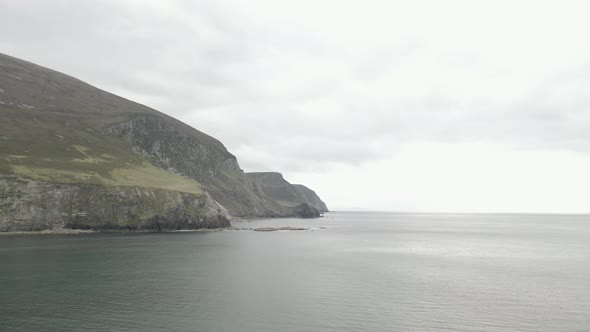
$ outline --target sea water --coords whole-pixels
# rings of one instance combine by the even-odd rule
[[[310,228],[306,231],[259,232],[248,230],[189,233],[111,233],[67,235],[0,235],[0,331],[390,331],[590,331],[590,215],[524,215],[424,214],[342,212],[329,214],[319,219],[273,219],[233,223],[240,228],[292,226]]]

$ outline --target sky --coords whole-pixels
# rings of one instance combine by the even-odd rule
[[[590,209],[590,46],[588,40],[590,3],[583,1],[436,1],[220,0],[200,1],[106,0],[100,1],[0,0],[0,51],[71,75],[98,87],[165,112],[222,141],[238,159],[244,171],[280,171],[291,183],[302,183],[314,189],[332,209],[435,212],[478,212],[589,213]]]

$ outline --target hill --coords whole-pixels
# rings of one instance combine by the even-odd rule
[[[218,140],[158,111],[99,89],[70,76],[0,53],[0,230],[35,230],[59,228],[132,229],[172,229],[228,226],[231,217],[271,217],[316,215],[317,209],[312,201],[300,201],[301,207],[286,204],[272,195],[267,195],[257,182],[240,169],[237,159]]]

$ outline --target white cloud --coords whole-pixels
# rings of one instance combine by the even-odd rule
[[[590,134],[590,51],[585,42],[590,23],[586,18],[590,5],[584,1],[311,1],[231,0],[209,1],[0,1],[0,30],[7,31],[0,45],[6,53],[57,69],[172,115],[220,139],[237,156],[246,170],[282,170],[288,178],[313,186],[332,206],[383,209],[499,211],[590,211],[585,205],[580,183],[586,183]]]
[[[348,166],[336,167],[329,172],[303,172],[290,174],[289,180],[310,182],[323,189],[325,197],[334,197],[333,209],[351,208],[359,209],[442,212],[543,212],[588,213],[586,200],[590,192],[590,178],[586,174],[590,166],[590,156],[568,151],[524,151],[507,146],[480,144],[454,144],[416,143],[407,145],[393,158],[357,167]]]

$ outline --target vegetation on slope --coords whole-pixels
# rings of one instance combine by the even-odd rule
[[[0,54],[0,178],[5,175],[25,192],[24,183],[43,189],[21,197],[30,197],[32,201],[21,201],[6,191],[0,199],[0,205],[4,204],[7,208],[0,211],[0,218],[23,218],[28,215],[40,218],[48,213],[44,212],[44,188],[55,188],[65,198],[60,202],[67,205],[72,192],[88,192],[94,197],[100,193],[116,197],[125,191],[123,205],[135,206],[135,199],[124,189],[149,188],[141,195],[154,197],[157,190],[189,194],[193,196],[172,195],[174,204],[170,204],[163,210],[154,210],[152,217],[141,216],[145,222],[151,223],[163,214],[175,218],[175,224],[186,225],[183,220],[202,220],[194,216],[190,201],[200,197],[204,199],[208,218],[219,214],[246,217],[317,216],[317,210],[300,199],[286,196],[278,199],[241,170],[236,159],[218,140],[158,111],[98,89],[70,76],[15,58]],[[72,218],[82,212],[70,213],[67,206],[61,206],[54,211],[56,217],[65,214]],[[115,206],[109,206],[105,211],[118,211]],[[18,210],[30,205],[30,211]],[[71,185],[67,186],[56,185],[52,187],[50,183]],[[80,210],[88,203],[79,203]],[[21,181],[18,177],[36,182]],[[291,195],[297,192],[291,187]],[[29,214],[34,210],[41,214]]]
[[[134,152],[128,144],[120,139],[101,134],[95,126],[97,121],[87,122],[79,117],[34,110],[14,109],[1,105],[0,110],[0,173],[11,174],[19,174],[34,179],[64,183],[85,183],[115,186],[133,186],[162,189],[197,194],[203,194],[201,186],[193,179],[161,170],[147,162]]]

